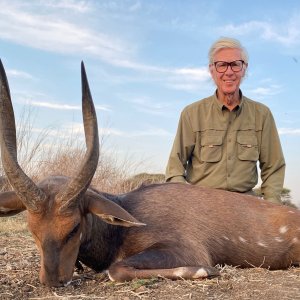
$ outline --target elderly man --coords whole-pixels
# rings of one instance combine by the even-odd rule
[[[269,108],[244,96],[239,88],[248,66],[248,56],[246,51],[237,40],[229,38],[221,38],[212,45],[209,54],[209,70],[217,88],[214,95],[191,104],[182,111],[177,132],[166,169],[166,180],[172,182],[183,182],[243,193],[251,193],[258,180],[257,162],[259,162],[262,183],[261,188],[262,194],[265,199],[275,202],[280,202],[280,194],[283,187],[285,168],[285,163],[275,122]]]

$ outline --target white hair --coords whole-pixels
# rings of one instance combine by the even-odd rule
[[[225,37],[221,37],[213,43],[210,49],[208,54],[209,58],[209,64],[211,64],[214,62],[213,59],[215,54],[220,50],[226,48],[236,49],[240,49],[241,51],[242,61],[243,59],[245,63],[248,64],[248,54],[246,50],[238,40],[233,38]]]

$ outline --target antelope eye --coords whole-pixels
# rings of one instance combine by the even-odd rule
[[[67,242],[75,236],[78,231],[80,227],[80,223],[78,223],[68,235],[66,239],[66,243]]]

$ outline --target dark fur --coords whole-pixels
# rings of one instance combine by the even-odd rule
[[[298,210],[270,203],[255,197],[183,184],[174,184],[170,183],[146,186],[124,195],[118,196],[103,194],[106,198],[117,203],[141,222],[148,226],[126,228],[106,224],[97,217],[89,215],[91,228],[91,238],[84,241],[80,248],[79,259],[85,264],[98,271],[108,268],[114,261],[118,255],[124,257],[124,263],[139,269],[172,268],[182,266],[213,266],[217,264],[226,264],[244,267],[259,266],[274,269],[286,268],[299,259],[299,244],[293,244],[292,240],[296,237],[300,240],[300,231],[296,229],[300,224],[300,214]],[[289,231],[285,234],[279,234],[279,226],[287,226]],[[284,238],[284,242],[275,241],[276,237]],[[247,241],[242,243],[241,238]]]

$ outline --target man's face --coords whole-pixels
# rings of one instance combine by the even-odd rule
[[[225,72],[218,72],[214,64],[211,64],[209,68],[210,68],[210,73],[216,84],[218,89],[218,93],[225,94],[232,94],[238,92],[241,82],[246,70],[247,66],[246,64],[243,64],[241,70],[237,72],[233,71],[229,65]],[[218,61],[226,62],[230,63],[235,61],[242,60],[241,50],[237,49],[225,48],[218,51],[214,56],[214,62],[220,62]]]

